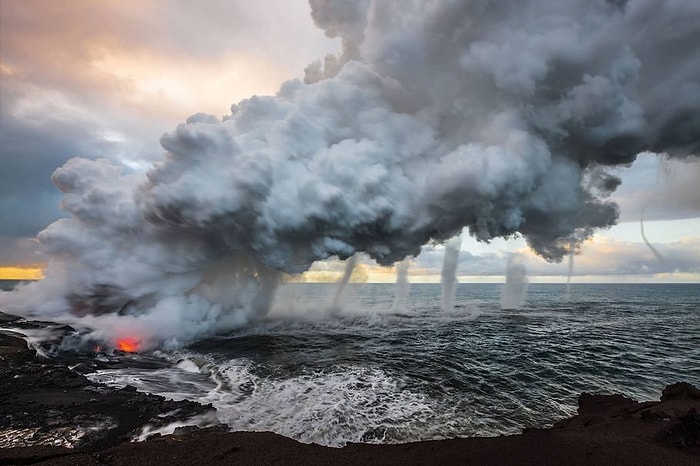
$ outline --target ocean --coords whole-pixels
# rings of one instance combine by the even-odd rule
[[[575,413],[579,393],[621,393],[640,400],[658,399],[664,385],[683,380],[700,386],[700,284],[572,284],[569,295],[564,284],[530,284],[524,305],[519,310],[500,310],[501,284],[458,284],[454,311],[440,310],[440,285],[412,284],[405,303],[393,310],[394,286],[382,284],[348,285],[340,313],[324,312],[336,291],[333,285],[289,284],[279,292],[271,314],[258,323],[197,342],[179,350],[121,355],[119,363],[88,375],[93,380],[119,386],[132,385],[143,391],[211,404],[218,409],[218,420],[237,430],[271,431],[305,442],[339,447],[348,442],[397,443],[441,438],[514,434],[528,427],[545,427]]]

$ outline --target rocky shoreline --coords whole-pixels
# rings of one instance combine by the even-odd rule
[[[117,389],[91,382],[66,360],[43,357],[28,347],[23,335],[3,330],[0,334],[0,464],[83,465],[223,464],[500,464],[700,464],[700,390],[687,383],[676,383],[665,388],[660,401],[640,403],[620,395],[580,395],[578,415],[559,422],[549,429],[529,429],[519,435],[488,438],[468,438],[393,445],[350,444],[343,448],[332,448],[305,444],[268,432],[228,432],[227,426],[218,425],[205,429],[189,427],[178,428],[172,435],[155,435],[142,442],[130,441],[149,430],[202,415],[213,417],[214,409],[194,402],[166,400],[162,397],[138,392],[132,387]],[[7,327],[47,325],[28,322],[0,312],[0,323]]]
[[[50,358],[40,355],[29,347],[22,334],[0,329],[0,448],[51,446],[82,450],[101,450],[135,438],[146,426],[155,428],[196,416],[213,415],[215,409],[195,402],[166,400],[162,397],[138,392],[134,387],[114,388],[90,382],[68,358]],[[16,320],[11,327],[30,330],[43,324]],[[13,317],[3,313],[0,317],[0,322],[8,323]]]

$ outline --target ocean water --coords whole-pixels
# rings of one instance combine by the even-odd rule
[[[24,281],[18,280],[0,280],[0,291],[7,291],[11,290],[17,285],[23,282]]]
[[[663,386],[683,379],[700,386],[700,284],[573,284],[568,298],[565,285],[532,284],[522,309],[504,311],[499,308],[501,284],[461,284],[456,287],[456,308],[447,312],[440,310],[440,285],[412,284],[406,302],[393,312],[394,286],[381,284],[349,285],[341,312],[332,315],[325,311],[336,290],[332,285],[293,284],[282,288],[267,319],[230,333],[199,341],[182,350],[123,356],[119,365],[90,374],[91,379],[114,385],[132,384],[141,390],[178,399],[191,399],[216,406],[219,420],[235,430],[271,431],[303,441],[338,447],[348,442],[396,443],[430,439],[519,433],[525,427],[544,427],[575,413],[579,393],[621,393],[641,400],[658,399]]]

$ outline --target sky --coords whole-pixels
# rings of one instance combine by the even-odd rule
[[[255,2],[240,0],[144,0],[136,1],[96,0],[0,0],[0,278],[19,278],[38,275],[44,261],[35,235],[64,214],[60,208],[61,194],[51,182],[51,174],[72,157],[107,158],[135,172],[148,170],[165,153],[159,142],[161,135],[197,112],[222,116],[229,113],[231,105],[252,95],[274,95],[285,80],[302,77],[308,64],[340,49],[340,41],[326,37],[313,23],[306,0],[259,0]],[[623,182],[611,197],[620,207],[620,223],[585,240],[574,260],[572,282],[700,282],[700,161],[672,159],[642,153],[632,165],[614,169]],[[569,271],[568,259],[552,264],[535,255],[522,239],[495,240],[489,245],[464,235],[458,271],[461,281],[502,281],[509,254],[521,254],[531,281],[566,281]],[[411,281],[438,281],[442,259],[442,245],[427,246],[411,265]],[[393,281],[393,270],[376,266],[366,257],[360,262],[368,281]],[[342,266],[332,262],[316,264],[309,275],[323,278],[339,276]],[[656,253],[645,244],[640,231],[643,212],[645,234]]]

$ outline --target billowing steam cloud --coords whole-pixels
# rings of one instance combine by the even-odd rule
[[[481,241],[520,232],[537,253],[550,260],[561,260],[572,237],[579,241],[617,220],[618,208],[605,198],[620,182],[600,167],[630,163],[641,150],[664,151],[676,158],[700,152],[700,47],[700,3],[695,0],[535,0],[526,2],[357,0],[310,0],[313,19],[328,35],[342,39],[342,52],[307,67],[305,81],[286,81],[276,96],[254,97],[234,105],[224,120],[198,113],[160,140],[167,155],[145,175],[129,173],[105,160],[71,160],[52,177],[64,196],[63,207],[72,217],[55,222],[38,236],[49,259],[45,279],[2,298],[2,305],[12,311],[54,315],[110,312],[88,321],[109,339],[122,321],[141,329],[144,338],[176,342],[248,320],[265,311],[281,272],[301,272],[318,260],[335,255],[346,259],[361,250],[385,266],[418,253],[425,242],[447,240],[466,226]]]

